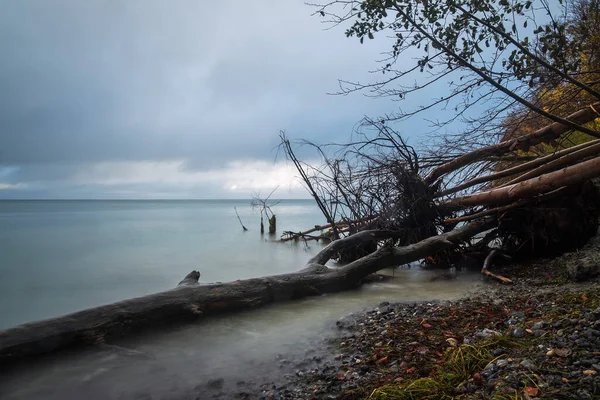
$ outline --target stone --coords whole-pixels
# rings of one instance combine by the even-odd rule
[[[525,330],[522,328],[518,327],[511,330],[511,334],[510,335],[517,338],[522,338],[526,336],[527,334]]]
[[[543,329],[547,327],[548,325],[547,323],[543,321],[538,321],[540,322],[537,322],[532,325],[532,329],[534,330],[538,329]]]
[[[585,281],[600,275],[600,262],[594,258],[587,256],[589,257],[583,257],[578,260],[574,260],[567,264],[567,272],[569,276],[572,280],[580,282]]]
[[[524,368],[531,370],[535,370],[536,369],[536,365],[530,360],[528,359],[524,359],[518,364]]]

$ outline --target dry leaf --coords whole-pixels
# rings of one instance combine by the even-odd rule
[[[562,357],[564,358],[569,356],[572,354],[572,350],[568,348],[562,348],[564,349],[557,348],[556,349],[552,349],[547,352],[546,355],[549,356],[553,356]]]
[[[377,361],[377,364],[384,364],[388,362],[388,356],[386,356],[382,358]]]
[[[539,389],[536,387],[526,387],[523,391],[525,394],[531,397],[537,397],[539,393]]]
[[[583,373],[584,375],[589,376],[593,376],[597,374],[597,371],[595,370],[591,370],[592,369],[588,370],[584,370]]]

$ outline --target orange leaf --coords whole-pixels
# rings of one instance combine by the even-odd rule
[[[388,362],[388,356],[386,356],[382,358],[377,361],[377,364],[384,364]]]
[[[404,372],[408,373],[412,373],[415,372],[415,367],[412,367],[408,369]]]
[[[535,397],[538,396],[539,390],[537,387],[526,387],[523,392],[529,396],[531,397]]]

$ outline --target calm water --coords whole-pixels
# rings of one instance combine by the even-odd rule
[[[202,282],[225,281],[297,270],[319,249],[316,243],[307,250],[301,245],[266,242],[258,231],[259,218],[246,201],[188,201],[6,202],[0,204],[0,326],[7,327],[32,320],[54,316],[83,308],[172,288],[192,269],[200,269]],[[279,354],[290,359],[312,348],[322,352],[321,337],[336,334],[335,320],[349,313],[387,301],[408,301],[457,298],[472,288],[480,279],[479,274],[461,274],[457,280],[430,282],[431,272],[414,268],[395,270],[393,280],[364,286],[359,290],[316,297],[203,320],[193,324],[163,329],[128,338],[119,344],[123,349],[93,349],[75,354],[65,354],[30,363],[24,368],[0,372],[0,399],[183,399],[210,398],[206,384],[212,379],[224,379],[224,390],[235,390],[237,381],[279,380],[285,371],[275,360]],[[301,230],[323,221],[311,201],[286,201],[276,207],[279,230]],[[234,205],[251,231],[243,233],[233,210]]]
[[[249,200],[200,201],[0,201],[0,329],[29,321],[56,316],[88,307],[173,288],[192,269],[200,270],[202,282],[226,281],[292,271],[299,268],[316,249],[305,250],[301,245],[268,243],[259,233],[260,214],[252,210]],[[303,230],[322,221],[317,208],[311,201],[284,201],[275,207],[280,230]],[[234,206],[250,231],[243,232],[235,214]]]

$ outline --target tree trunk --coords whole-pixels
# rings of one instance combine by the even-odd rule
[[[442,203],[443,206],[450,209],[454,207],[464,207],[480,205],[503,204],[514,200],[527,198],[552,191],[561,187],[581,183],[589,179],[600,176],[600,156],[563,169],[553,172],[515,184],[456,198]]]
[[[268,217],[269,229],[269,234],[272,235],[276,233],[276,216],[274,213],[269,219]]]
[[[572,129],[567,126],[557,122],[552,124],[527,135],[522,136],[493,145],[481,148],[458,157],[436,168],[426,177],[425,182],[429,184],[433,183],[442,176],[452,171],[456,170],[486,157],[502,155],[510,151],[518,150],[527,151],[530,147],[543,142],[548,142],[559,137],[564,133]],[[593,104],[568,116],[566,119],[577,124],[585,124],[599,117],[595,111],[600,108],[600,101]]]
[[[471,223],[447,233],[404,247],[383,246],[373,253],[340,268],[330,268],[323,265],[339,251],[373,240],[385,240],[399,233],[388,231],[364,231],[331,243],[308,262],[307,267],[298,272],[219,284],[198,285],[200,273],[194,270],[174,289],[168,291],[93,308],[56,318],[26,324],[0,332],[0,364],[5,364],[75,346],[102,343],[134,331],[167,323],[191,321],[205,316],[259,307],[267,304],[356,288],[362,283],[363,278],[384,268],[405,264],[453,247],[481,232],[493,227],[493,222],[485,220]]]

